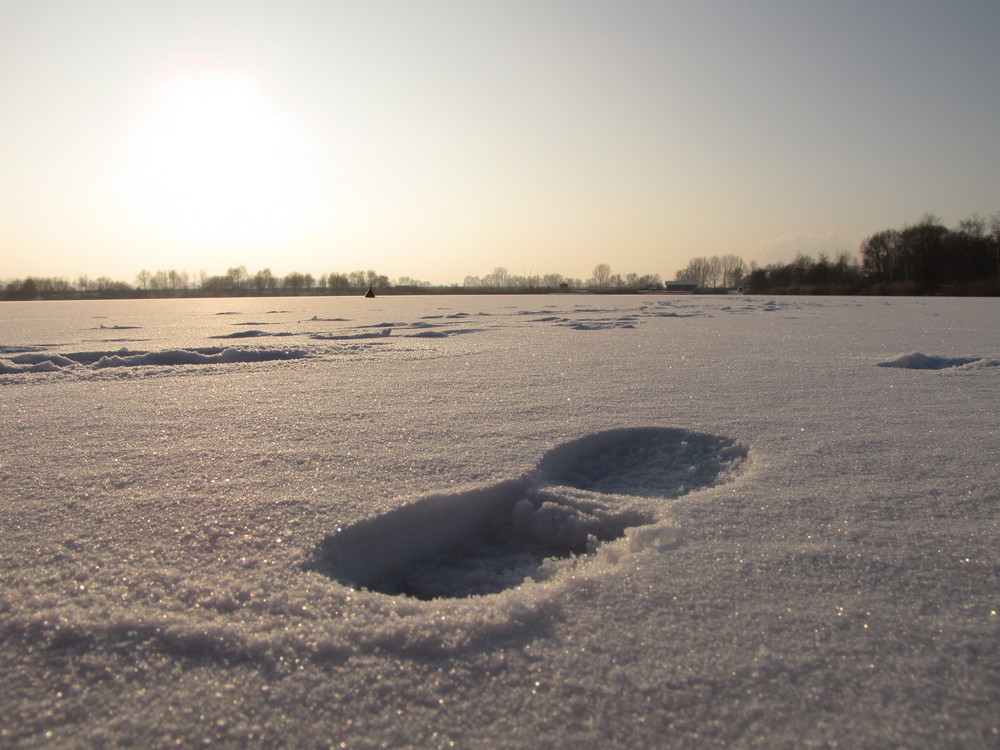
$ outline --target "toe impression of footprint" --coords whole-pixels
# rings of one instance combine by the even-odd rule
[[[337,531],[321,542],[308,568],[323,572],[344,585],[389,594],[427,599],[492,594],[517,586],[526,579],[542,580],[553,571],[551,560],[594,553],[601,544],[623,537],[627,529],[653,524],[662,518],[656,500],[669,499],[731,480],[748,456],[746,448],[732,439],[675,428],[645,427],[602,431],[555,447],[542,458],[536,469],[518,478],[482,488],[427,496],[398,509]]]

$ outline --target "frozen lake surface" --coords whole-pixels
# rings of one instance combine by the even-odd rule
[[[1000,301],[991,299],[597,296],[228,299],[0,304],[0,475],[3,491],[0,549],[0,745],[23,747],[197,746],[328,747],[997,747],[1000,743]]]

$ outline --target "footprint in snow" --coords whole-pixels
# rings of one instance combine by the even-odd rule
[[[516,586],[528,579],[543,580],[559,569],[554,560],[595,553],[600,544],[624,537],[627,528],[649,525],[661,519],[658,502],[731,480],[746,459],[747,449],[729,438],[678,429],[647,427],[599,432],[554,448],[543,457],[535,470],[519,478],[483,488],[427,496],[398,509],[339,530],[322,541],[307,568],[319,571],[346,585],[392,595],[402,595],[425,599],[493,594]]]

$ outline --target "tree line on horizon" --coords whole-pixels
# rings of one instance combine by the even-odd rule
[[[737,254],[695,258],[675,274],[675,280],[689,282],[703,293],[740,288],[752,293],[793,294],[904,294],[1000,295],[1000,211],[987,221],[975,215],[949,230],[933,214],[925,214],[916,224],[876,232],[861,242],[858,256],[842,250],[833,257],[821,252],[816,259],[801,252],[791,261],[748,266]],[[373,270],[319,275],[296,272],[277,277],[268,267],[250,274],[244,265],[229,268],[225,274],[212,276],[201,270],[196,278],[184,270],[141,270],[133,285],[102,276],[94,280],[82,275],[74,283],[64,278],[31,277],[0,283],[0,300],[198,296],[342,295],[360,293],[371,287],[383,293],[490,293],[575,291],[579,290],[623,292],[664,289],[659,274],[615,273],[607,263],[599,263],[586,281],[553,273],[541,275],[517,275],[500,266],[484,276],[467,276],[461,285],[438,286],[405,276],[394,280]]]
[[[0,284],[0,299],[14,300],[90,298],[217,296],[344,295],[362,293],[371,287],[381,293],[399,294],[414,293],[500,293],[523,292],[531,293],[588,289],[623,291],[663,287],[660,275],[615,274],[608,264],[598,264],[586,282],[559,274],[531,275],[526,276],[511,274],[505,267],[497,267],[483,277],[467,276],[462,285],[435,286],[428,282],[402,276],[394,280],[373,270],[344,273],[334,272],[316,277],[308,273],[293,272],[281,277],[274,275],[268,267],[250,274],[244,266],[230,267],[225,274],[210,276],[202,270],[197,278],[185,271],[167,270],[150,271],[142,270],[136,277],[134,285],[104,277],[92,280],[84,275],[73,282],[63,278],[32,277]]]
[[[541,290],[579,290],[583,289],[607,291],[623,290],[628,291],[662,288],[663,284],[659,274],[640,274],[632,272],[624,274],[616,274],[608,263],[600,263],[592,270],[592,276],[585,281],[555,273],[540,275],[517,275],[509,273],[505,267],[497,267],[490,273],[482,277],[466,275],[463,285],[466,289],[499,291],[512,290],[524,291]]]
[[[381,289],[416,290],[431,288],[430,283],[403,276],[391,283],[388,277],[372,270],[343,273],[336,272],[315,277],[310,273],[292,272],[284,276],[275,276],[268,267],[250,274],[244,266],[230,267],[224,275],[210,275],[202,270],[196,277],[185,271],[168,270],[140,271],[133,284],[102,277],[94,279],[82,275],[74,283],[64,278],[48,278],[34,277],[0,284],[0,299],[161,297],[180,296],[267,296],[315,294],[347,294],[365,291],[370,285]]]

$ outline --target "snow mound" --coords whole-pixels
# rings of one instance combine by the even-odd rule
[[[555,561],[594,554],[601,544],[624,537],[628,529],[657,523],[663,511],[642,498],[669,499],[732,479],[747,457],[747,449],[731,439],[678,429],[636,428],[597,433],[557,447],[544,456],[537,469],[517,479],[482,488],[428,496],[385,514],[339,530],[322,541],[307,569],[319,571],[348,586],[425,599],[498,593],[528,580],[542,581],[560,571]],[[660,531],[633,542],[637,549],[665,539]]]
[[[558,323],[555,325],[565,326],[575,330],[583,331],[604,330],[608,330],[618,328],[636,328],[636,321],[633,319],[622,319],[618,320],[593,320],[565,323]]]
[[[28,352],[0,360],[0,374],[10,374],[30,372],[63,372],[81,368],[104,369],[108,368],[224,364],[258,362],[297,359],[308,356],[307,352],[299,350],[252,348],[236,348],[207,347],[188,349],[171,349],[156,351],[137,351],[124,348],[116,351],[97,351],[60,354],[56,353]]]
[[[392,332],[392,327],[384,327],[376,332],[370,332],[351,334],[333,334],[319,333],[311,334],[310,338],[317,340],[324,340],[337,341],[388,338]]]
[[[94,368],[149,366],[199,365],[220,363],[227,364],[296,359],[306,356],[305,352],[296,350],[242,349],[226,348],[221,350],[210,349],[202,350],[180,349],[168,350],[123,356],[115,355],[104,356],[93,364]]]
[[[215,339],[225,339],[248,338],[254,338],[272,335],[260,330],[252,329],[250,330],[235,332],[227,334],[209,337]]]
[[[917,352],[900,355],[893,359],[877,363],[878,367],[889,367],[922,370],[939,370],[963,367],[983,367],[1000,365],[1000,361],[976,357],[954,357],[932,356]]]
[[[469,328],[462,328],[458,329],[450,329],[446,330],[434,329],[422,330],[406,335],[412,338],[446,338],[451,336],[482,332],[485,329]]]

